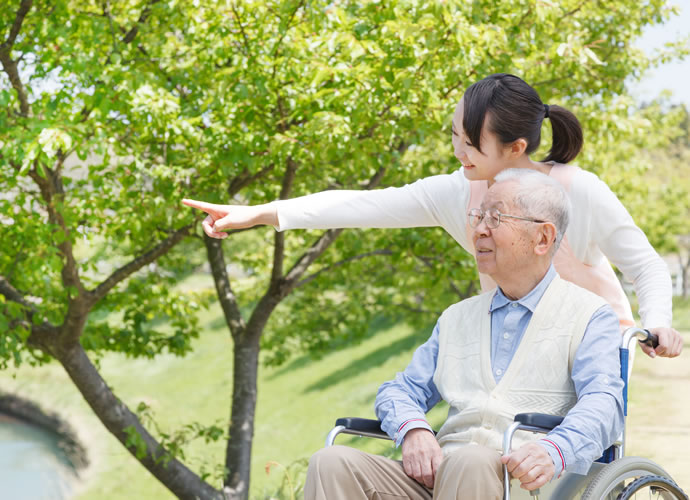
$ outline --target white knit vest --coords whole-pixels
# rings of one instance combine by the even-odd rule
[[[450,406],[448,417],[437,436],[444,453],[450,453],[459,446],[476,443],[502,450],[502,435],[518,413],[537,412],[564,416],[576,403],[577,398],[570,374],[575,353],[583,337],[586,327],[594,312],[606,303],[602,298],[556,276],[549,285],[536,308],[514,356],[500,382],[496,385],[491,366],[491,320],[490,307],[495,290],[460,302],[446,309],[440,319],[439,350],[434,382],[442,397]],[[519,431],[513,439],[513,449],[539,436]]]

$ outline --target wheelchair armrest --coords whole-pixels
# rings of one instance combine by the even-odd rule
[[[524,425],[541,428],[545,430],[551,430],[560,425],[564,418],[565,417],[538,413],[520,413],[515,416],[514,421]]]
[[[337,418],[335,425],[338,426],[343,426],[349,430],[371,433],[379,433],[386,434],[381,428],[381,420],[368,419],[353,417]]]
[[[381,421],[377,420],[367,419],[353,417],[337,418],[335,426],[329,433],[326,439],[326,447],[333,445],[336,436],[342,433],[347,434],[363,436],[389,440],[390,438],[381,428]]]

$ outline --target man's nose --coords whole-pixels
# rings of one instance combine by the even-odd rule
[[[486,217],[483,217],[479,223],[474,229],[474,233],[475,239],[479,238],[480,237],[484,237],[490,235],[491,229],[487,226],[486,221]]]

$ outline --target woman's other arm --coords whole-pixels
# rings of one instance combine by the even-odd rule
[[[619,269],[627,279],[632,282],[639,302],[639,313],[643,326],[659,336],[659,346],[656,350],[646,346],[641,347],[650,356],[660,355],[667,357],[676,357],[682,350],[682,338],[678,332],[671,327],[672,315],[672,283],[667,266],[651,245],[641,229],[637,227],[629,213],[607,185],[592,175],[592,179],[588,179],[590,194],[592,221],[590,234],[609,261]]]

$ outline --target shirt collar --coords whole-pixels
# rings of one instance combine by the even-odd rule
[[[533,313],[546,290],[549,285],[557,275],[557,274],[552,263],[543,279],[525,296],[519,299],[514,301],[507,298],[499,287],[497,287],[496,292],[493,298],[489,311],[490,313],[507,305],[513,303],[517,303],[528,309]]]

